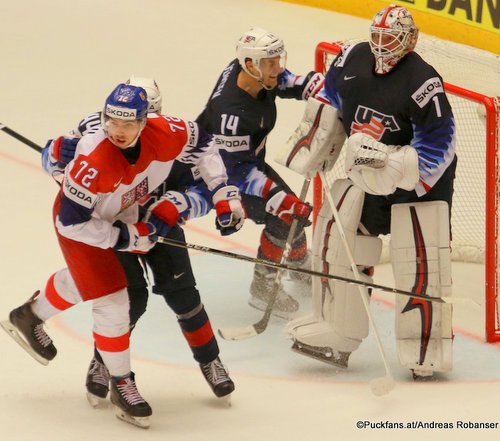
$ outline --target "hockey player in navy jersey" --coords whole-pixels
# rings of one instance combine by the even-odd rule
[[[309,224],[308,219],[312,207],[296,197],[288,186],[266,161],[266,147],[267,137],[275,125],[277,114],[275,101],[277,97],[304,100],[313,95],[322,84],[323,76],[313,71],[304,76],[294,74],[286,69],[286,53],[283,40],[269,31],[259,28],[253,28],[243,34],[237,43],[236,58],[225,68],[217,81],[205,108],[196,120],[203,128],[214,134],[231,182],[240,188],[247,216],[256,223],[265,225],[261,236],[258,257],[276,262],[280,261],[292,219],[299,218],[299,226],[292,244],[289,260],[298,265],[309,265],[304,227]],[[256,264],[250,291],[250,305],[264,310],[271,296],[276,278],[276,270]],[[298,302],[281,287],[272,313],[285,318],[291,318],[298,309]],[[172,175],[172,185],[187,189],[195,183],[196,171],[186,173],[186,166],[177,162]]]
[[[164,245],[157,245],[147,252],[140,255],[127,252],[117,252],[116,254],[124,268],[128,284],[127,288],[130,305],[130,325],[132,330],[146,310],[148,301],[148,281],[143,263],[151,270],[154,282],[152,290],[155,294],[161,295],[176,315],[180,326],[193,354],[193,358],[199,363],[201,371],[215,395],[221,397],[229,395],[234,389],[234,384],[219,357],[219,348],[214,334],[200,343],[196,331],[208,326],[210,322],[200,298],[187,249]],[[68,136],[62,136],[54,140],[49,140],[42,154],[42,163],[45,170],[52,175],[63,173],[66,166],[75,156],[75,150],[79,140],[82,136],[96,132],[101,126],[101,111],[85,117]],[[110,381],[110,375],[96,347],[86,377],[87,400],[94,407],[101,407],[107,398]],[[191,203],[189,194],[185,195],[174,192],[169,193],[165,181],[145,200],[141,201],[141,210],[144,214],[148,207],[165,196],[177,201],[185,200],[185,204],[193,207],[184,213],[184,217],[199,217],[196,208],[199,204],[199,195],[196,193],[196,202]],[[162,108],[162,97],[155,79],[131,76],[126,83],[142,87],[147,91],[148,113],[160,113]],[[184,230],[178,225],[172,225],[166,236],[177,241],[185,242]],[[175,223],[176,210],[172,210],[172,224]],[[232,226],[230,231],[236,231],[241,225]]]
[[[440,75],[414,51],[418,36],[418,30],[409,11],[403,7],[391,5],[377,13],[370,28],[370,41],[344,47],[331,66],[326,76],[324,86],[317,96],[316,107],[331,106],[336,115],[331,124],[343,129],[347,136],[345,169],[349,180],[338,179],[329,190],[337,207],[346,237],[346,242],[332,220],[332,212],[328,202],[324,203],[316,226],[313,265],[318,270],[330,270],[332,274],[354,278],[352,266],[357,265],[361,278],[371,281],[371,269],[379,260],[381,245],[378,235],[391,234],[391,259],[397,288],[425,295],[448,296],[451,292],[450,234],[449,230],[454,178],[457,160],[455,152],[455,122]],[[358,287],[340,282],[313,280],[314,315],[290,322],[289,329],[294,341],[293,349],[303,354],[342,367],[347,367],[350,355],[368,334],[368,321]],[[396,336],[401,364],[411,370],[416,378],[430,377],[435,372],[450,371],[452,366],[452,351],[451,304],[439,304],[396,296]],[[350,261],[344,242],[348,244],[355,262]]]
[[[118,417],[141,427],[148,427],[151,408],[138,392],[130,363],[129,345],[130,331],[129,304],[127,290],[128,280],[116,252],[147,253],[153,248],[158,235],[163,235],[176,224],[181,212],[167,197],[161,198],[149,207],[146,218],[141,220],[138,202],[146,197],[168,177],[174,159],[195,163],[212,193],[220,227],[233,226],[235,218],[243,219],[244,212],[238,199],[238,190],[233,186],[228,186],[225,168],[211,137],[195,123],[176,118],[147,113],[148,105],[146,92],[143,88],[120,83],[106,99],[102,116],[102,126],[94,133],[84,136],[78,143],[75,158],[65,167],[63,184],[54,204],[53,215],[58,241],[68,267],[56,272],[48,280],[45,287],[38,291],[24,304],[12,310],[7,321],[2,322],[2,326],[28,353],[45,366],[56,356],[57,350],[44,329],[44,321],[84,300],[92,300],[93,333],[96,346],[111,376],[111,400],[116,407]],[[184,330],[199,342],[208,342],[215,337],[207,319],[204,326]],[[198,310],[190,313],[196,316]]]

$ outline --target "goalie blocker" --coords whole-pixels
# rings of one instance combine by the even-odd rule
[[[328,170],[332,168],[339,155],[346,138],[344,129],[339,117],[337,109],[312,97],[308,99],[302,120],[291,136],[282,150],[275,159],[278,163],[287,167],[306,177],[312,178],[320,170]]]

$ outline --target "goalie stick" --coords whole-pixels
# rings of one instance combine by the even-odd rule
[[[0,130],[1,130],[18,140],[27,145],[38,152],[41,153],[43,149],[42,147],[30,140],[26,138],[17,132],[11,129],[5,125],[1,123],[0,124]]]

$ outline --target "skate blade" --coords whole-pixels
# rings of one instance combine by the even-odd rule
[[[228,407],[231,407],[232,403],[231,402],[231,395],[233,394],[228,394],[228,395],[221,397],[218,398],[219,402],[224,405]]]
[[[108,407],[108,403],[109,403],[106,398],[99,397],[89,392],[88,391],[86,395],[88,403],[95,409],[102,409]]]
[[[117,418],[121,420],[136,426],[144,429],[148,429],[150,426],[150,420],[149,416],[147,417],[135,417],[131,416],[126,413],[120,408],[116,406],[115,407],[115,414]]]
[[[33,358],[41,364],[45,366],[49,365],[49,360],[42,357],[32,349],[30,345],[26,341],[15,326],[8,320],[0,321],[0,325],[9,336],[17,343]]]
[[[282,311],[277,309],[273,309],[270,316],[277,318],[289,321],[295,317],[297,311]],[[248,302],[249,306],[253,307],[255,309],[265,312],[268,304],[264,301],[253,296],[251,296]]]
[[[298,342],[297,340],[294,340],[291,350],[302,355],[307,356],[316,360],[326,363],[335,367],[343,369],[348,369],[347,361],[335,358],[333,351],[329,348],[318,348]]]

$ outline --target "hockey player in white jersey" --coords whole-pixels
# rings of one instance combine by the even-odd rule
[[[451,291],[450,260],[450,218],[456,162],[454,118],[439,74],[413,51],[418,37],[418,30],[409,11],[403,7],[391,5],[377,13],[370,28],[370,41],[344,48],[334,61],[325,77],[325,85],[318,95],[319,101],[309,103],[309,123],[301,126],[291,139],[297,140],[305,127],[311,127],[312,114],[321,116],[320,110],[329,105],[337,117],[332,120],[330,130],[336,132],[341,124],[348,137],[345,167],[349,180],[336,180],[328,190],[335,204],[346,238],[337,227],[328,199],[322,206],[315,231],[313,264],[314,269],[354,279],[355,274],[352,268],[357,266],[361,278],[371,282],[372,267],[379,261],[381,245],[378,235],[391,233],[391,259],[397,288],[423,295],[449,296]],[[340,367],[347,367],[350,354],[357,349],[368,333],[368,319],[358,287],[351,284],[315,279],[313,283],[313,315],[289,323],[289,329],[295,351]],[[418,378],[430,377],[435,372],[446,372],[452,368],[452,349],[451,306],[396,296],[396,337],[400,362]],[[321,168],[318,164],[335,161],[326,154],[313,160],[307,151],[296,146],[288,151],[288,165],[300,171],[312,173]],[[323,154],[332,148],[331,139],[316,137],[316,143],[326,139],[326,145],[315,149]],[[365,287],[363,295],[368,298],[369,292]]]
[[[141,427],[149,427],[150,406],[139,394],[130,365],[129,344],[129,311],[126,276],[115,250],[146,254],[154,245],[158,234],[168,228],[170,205],[169,201],[161,200],[151,207],[146,223],[140,219],[138,202],[167,178],[174,158],[197,164],[208,187],[213,191],[217,217],[223,226],[232,224],[235,218],[243,218],[244,212],[239,202],[237,189],[226,185],[227,177],[224,166],[210,135],[193,123],[175,117],[147,116],[148,104],[145,89],[120,83],[105,101],[102,127],[94,133],[83,137],[78,144],[76,156],[66,167],[63,184],[54,204],[53,217],[59,243],[68,267],[51,275],[44,288],[36,292],[26,303],[11,311],[8,320],[1,323],[5,330],[39,362],[46,365],[56,356],[57,350],[43,327],[45,321],[84,300],[92,300],[94,325],[93,332],[96,346],[111,376],[111,399],[117,410],[117,417]]]
[[[162,296],[167,304],[176,314],[180,328],[204,377],[215,395],[219,397],[226,397],[234,391],[235,386],[219,357],[219,346],[211,327],[209,318],[199,294],[187,249],[164,245],[157,245],[146,253],[139,255],[135,253],[123,252],[116,253],[126,273],[128,285],[130,325],[132,330],[146,310],[149,296],[148,279],[145,273],[145,264],[150,270],[153,277],[152,293]],[[83,119],[76,129],[72,130],[68,136],[62,136],[54,140],[49,140],[42,154],[42,165],[49,174],[56,175],[62,173],[67,164],[74,158],[77,143],[83,135],[96,132],[101,127],[101,112],[96,112]],[[97,348],[90,363],[86,379],[87,398],[92,407],[98,408],[104,405],[109,391],[110,375]],[[163,182],[150,196],[147,200],[141,200],[140,210],[144,213],[154,203],[164,197],[176,203],[183,201],[192,208],[183,213],[183,222],[189,217],[200,217],[197,207],[211,203],[209,193],[208,200],[201,204],[199,194],[189,193],[168,192],[167,182]],[[155,79],[133,76],[126,83],[142,87],[147,91],[148,113],[161,113],[162,97]],[[167,237],[185,243],[184,230],[178,225],[173,225],[169,231],[164,232]],[[236,231],[241,226],[237,224],[232,227],[223,229],[226,234]],[[176,224],[177,209],[172,209],[171,224]]]

